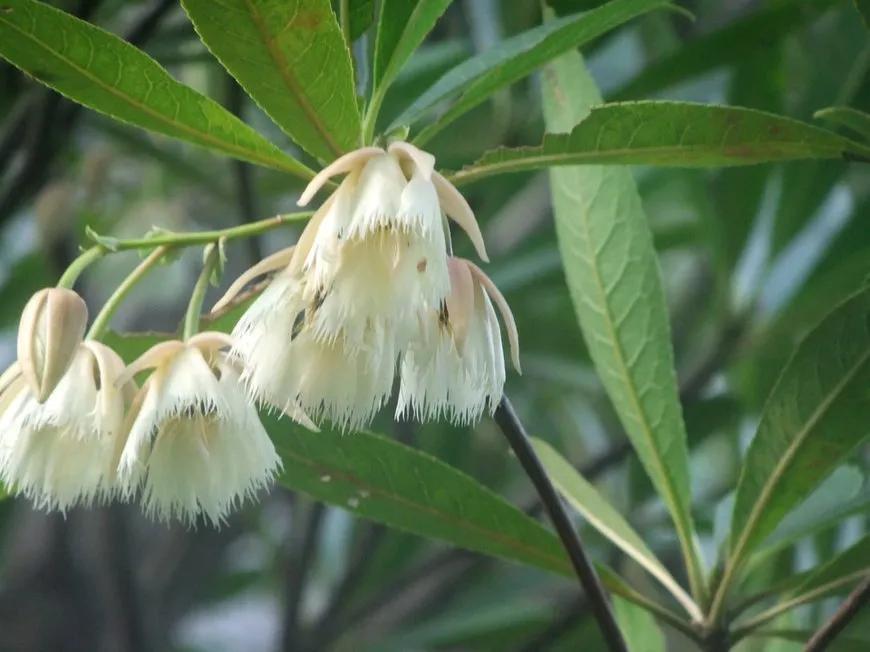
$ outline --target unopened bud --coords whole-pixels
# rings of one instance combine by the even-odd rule
[[[37,401],[41,403],[47,399],[69,367],[79,345],[83,340],[88,317],[87,306],[81,297],[72,290],[61,288],[47,288],[36,293],[26,305],[20,321],[17,344],[17,354],[22,374]]]

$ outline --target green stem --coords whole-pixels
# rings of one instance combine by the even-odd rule
[[[183,341],[187,340],[199,331],[202,305],[208,288],[213,269],[219,258],[219,248],[216,244],[212,244],[207,247],[203,267],[194,287],[186,312],[183,333]]]
[[[748,635],[758,628],[766,624],[784,613],[804,604],[821,599],[841,588],[868,576],[867,571],[863,570],[822,585],[808,592],[777,604],[761,613],[734,630],[732,639],[735,643]]]
[[[739,564],[737,559],[733,554],[726,562],[724,570],[714,592],[707,617],[707,625],[717,625],[722,616],[730,587],[736,576]]]
[[[111,319],[132,288],[156,265],[172,247],[166,246],[160,246],[153,250],[122,282],[105,303],[93,322],[87,335],[87,339],[98,340],[104,336],[108,328]]]
[[[160,246],[181,247],[210,244],[222,240],[230,240],[255,236],[283,225],[304,220],[310,218],[313,213],[309,211],[295,213],[283,214],[262,220],[220,230],[203,231],[191,233],[165,233],[151,237],[135,239],[116,240],[111,243],[111,249],[115,251],[149,248]]]
[[[385,94],[387,88],[382,79],[380,85],[374,90],[364,117],[363,128],[363,133],[364,143],[368,145],[373,143],[376,124],[378,116]]]
[[[86,250],[75,259],[67,268],[58,281],[57,287],[62,288],[71,289],[74,285],[81,274],[87,267],[105,254],[107,250],[101,245],[95,245]]]

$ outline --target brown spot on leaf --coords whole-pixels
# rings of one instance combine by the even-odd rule
[[[416,267],[418,272],[422,273],[426,271],[428,263],[426,258],[422,258],[417,264]]]
[[[317,30],[322,23],[324,18],[323,12],[316,10],[304,10],[298,11],[288,26],[291,29],[298,30],[313,31]]]
[[[737,158],[751,158],[755,156],[756,152],[750,145],[738,145],[724,148],[724,152],[728,157]]]

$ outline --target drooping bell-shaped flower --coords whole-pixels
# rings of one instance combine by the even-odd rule
[[[389,397],[392,389],[397,353],[395,345],[383,329],[372,329],[364,333],[353,347],[347,345],[344,335],[325,340],[319,339],[311,325],[312,308],[304,299],[306,278],[285,269],[276,276],[238,322],[233,332],[233,355],[244,365],[241,378],[252,397],[293,417],[301,412],[315,419],[326,418],[341,428],[354,429],[366,424]],[[253,277],[248,273],[245,280]]]
[[[319,173],[308,186],[298,202],[304,207],[331,177],[346,174],[339,186],[308,224],[297,257],[307,278],[304,299],[317,307],[310,319],[316,338],[328,341],[343,335],[348,347],[366,347],[366,331],[383,328],[401,348],[409,336],[419,310],[440,305],[449,290],[444,215],[451,217],[467,232],[482,258],[486,259],[482,236],[471,209],[455,188],[434,169],[435,157],[407,143],[394,141],[388,148],[366,147],[341,157]]]
[[[185,342],[174,341],[158,344],[143,355],[126,370],[129,377],[149,368],[154,369],[133,401],[128,421],[129,433],[120,460],[118,471],[126,492],[132,495],[141,484],[143,509],[146,513],[161,520],[176,518],[192,525],[200,514],[217,526],[240,503],[271,482],[281,468],[280,458],[241,386],[237,369],[222,350],[233,344],[226,334],[209,332],[196,335]]]
[[[391,394],[398,361],[417,333],[421,315],[435,314],[447,299],[451,286],[445,230],[445,216],[451,217],[468,233],[480,256],[486,258],[482,237],[469,205],[454,187],[434,169],[434,157],[406,143],[393,142],[387,150],[370,146],[342,156],[316,176],[302,195],[299,205],[306,205],[327,180],[336,175],[347,175],[316,212],[295,245],[260,262],[235,281],[214,310],[222,308],[258,275],[279,272],[235,326],[233,354],[243,365],[242,379],[253,398],[286,411],[302,410],[316,419],[325,418],[341,428],[351,430],[366,425]]]
[[[65,511],[75,505],[107,500],[115,496],[119,488],[115,471],[118,454],[123,435],[124,411],[136,389],[130,382],[119,383],[125,364],[113,350],[96,341],[85,341],[75,349],[69,367],[46,400],[39,403],[18,362],[0,378],[0,478],[11,491],[28,497],[37,507]]]
[[[412,341],[403,357],[401,365],[401,384],[397,407],[397,416],[412,415],[421,420],[432,420],[446,417],[458,424],[468,424],[475,421],[485,412],[494,412],[502,395],[505,378],[505,368],[500,329],[493,302],[498,306],[507,330],[513,364],[519,372],[518,340],[515,322],[506,301],[492,282],[478,267],[463,259],[451,258],[448,263],[451,285],[450,293],[441,307],[421,316],[418,336]]]
[[[33,396],[40,403],[46,400],[60,381],[69,367],[83,339],[88,317],[87,307],[83,299],[74,291],[55,287],[42,290],[33,295],[24,308],[19,326],[17,345],[17,353],[21,374],[30,388]]]

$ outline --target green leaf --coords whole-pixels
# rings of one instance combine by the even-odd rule
[[[870,0],[854,0],[854,4],[856,8],[860,14],[864,24],[870,30]]]
[[[650,613],[622,598],[615,596],[612,600],[615,618],[624,636],[629,652],[666,652],[664,636],[658,625]]]
[[[349,35],[351,41],[355,41],[367,31],[374,21],[375,13],[375,0],[348,0],[349,12],[348,20],[349,24]],[[337,12],[340,4],[340,0],[332,0],[333,10]]]
[[[599,375],[642,464],[673,517],[695,596],[703,594],[700,563],[694,544],[694,530],[690,509],[690,490],[686,434],[678,396],[667,310],[660,272],[647,219],[629,169],[601,166],[554,168],[550,174],[556,229],[566,277],[583,335]],[[555,61],[544,73],[544,115],[549,131],[568,130],[588,113],[590,106],[600,100],[599,92],[578,53],[570,53]]]
[[[450,4],[451,0],[383,0],[380,10],[374,57],[373,75],[375,91],[381,94],[393,82],[403,66],[418,47]]]
[[[355,515],[374,520],[422,536],[446,541],[454,545],[566,575],[572,574],[571,566],[556,536],[521,511],[468,476],[432,457],[385,437],[368,433],[357,433],[349,436],[328,432],[314,433],[291,425],[287,420],[279,421],[267,416],[264,420],[285,465],[279,482],[291,489],[301,491],[319,500],[343,507]]]
[[[415,123],[433,107],[460,94],[458,99],[436,123],[426,128],[415,138],[415,142],[422,143],[459,116],[482,102],[497,90],[519,80],[562,53],[582,45],[636,17],[654,9],[670,5],[669,0],[615,0],[603,6],[583,14],[558,19],[503,41],[497,46],[466,61],[447,73],[395,120],[393,126]]]
[[[810,572],[797,574],[801,582],[771,607],[752,617],[734,631],[737,639],[799,606],[821,600],[830,596],[846,593],[852,586],[870,577],[870,534],[846,550],[838,554],[827,563]],[[779,586],[778,590],[790,588],[787,582]]]
[[[786,514],[802,502],[870,433],[870,287],[853,296],[830,314],[806,337],[782,373],[767,402],[755,437],[747,453],[738,483],[733,514],[729,561],[726,566],[726,575],[739,568],[749,553],[774,530]]]
[[[175,80],[156,62],[144,53],[112,34],[40,2],[29,0],[4,0],[0,18],[0,55],[41,82],[73,100],[121,121],[214,150],[239,159],[280,170],[308,179],[313,176],[313,172],[284,153],[215,102]]]
[[[858,110],[850,107],[835,106],[817,111],[814,115],[815,118],[827,120],[835,124],[848,128],[866,140],[870,140],[870,114]]]
[[[588,482],[581,476],[579,472],[545,441],[534,438],[533,444],[547,472],[555,486],[571,506],[583,515],[587,522],[655,577],[677,600],[695,620],[702,621],[702,615],[698,607],[689,595],[685,592],[639,536],[614,507]]]
[[[730,276],[745,247],[757,219],[772,178],[780,171],[772,166],[750,166],[722,170],[717,174],[711,199],[716,211],[716,216],[708,222],[709,248],[717,263],[718,283],[720,288],[726,288],[731,284]],[[752,107],[778,113],[784,111],[785,79],[784,69],[785,59],[783,45],[778,42],[773,46],[760,50],[740,60],[732,69],[727,97],[727,104]]]
[[[870,644],[870,636],[860,630],[839,635],[831,648],[831,652],[866,652],[868,644]],[[816,631],[812,630],[789,629],[771,629],[752,632],[752,638],[769,638],[800,643],[806,643]]]
[[[183,0],[182,4],[204,43],[263,110],[287,135],[308,152],[322,161],[329,161],[346,151],[360,147],[361,128],[350,55],[328,0]]]
[[[747,576],[751,575],[753,568],[800,540],[831,528],[850,516],[870,512],[870,489],[862,489],[864,482],[863,473],[852,467],[844,466],[835,470],[815,491],[786,517],[782,521],[762,545],[756,549],[747,562]]]
[[[753,109],[668,101],[644,101],[598,105],[583,119],[562,129],[571,133],[546,133],[541,145],[515,148],[500,148],[487,152],[473,164],[450,176],[454,183],[465,183],[495,174],[522,171],[552,166],[584,164],[638,164],[683,167],[717,167],[803,159],[870,159],[870,148],[823,129],[789,118]]]
[[[848,585],[859,581],[870,574],[870,535],[866,535],[846,550],[839,553],[827,562],[816,569],[811,573],[793,590],[793,594],[803,594],[829,587]]]
[[[720,28],[697,38],[684,42],[669,55],[661,57],[646,67],[612,94],[609,99],[626,100],[648,97],[661,90],[738,61],[745,61],[748,57],[765,50],[814,19],[821,13],[839,2],[839,0],[774,0],[761,4],[758,9]]]

